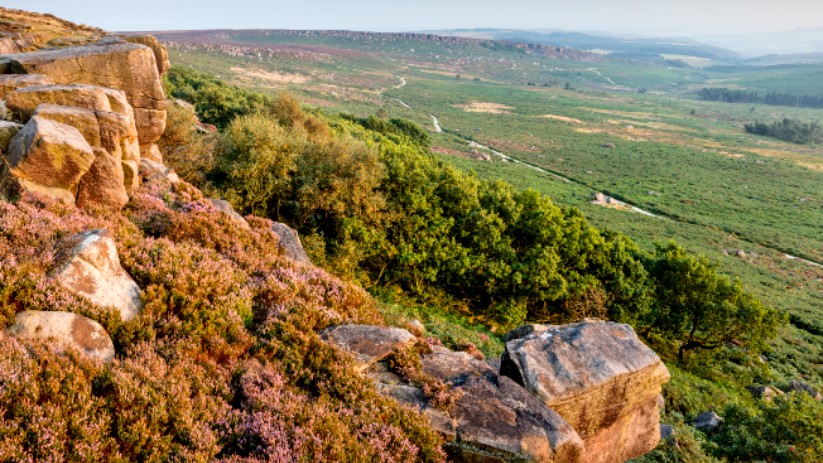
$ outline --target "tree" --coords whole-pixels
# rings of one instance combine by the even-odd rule
[[[716,269],[705,257],[693,257],[673,242],[665,246],[658,245],[655,253],[646,264],[654,285],[654,300],[649,317],[648,330],[655,330],[665,337],[679,343],[678,357],[682,360],[687,352],[696,349],[716,349],[732,342],[748,347],[754,352],[759,352],[766,340],[774,336],[779,325],[785,318],[772,309],[767,308],[755,298],[743,292],[741,283],[717,274]]]
[[[221,175],[224,179],[223,187],[227,190],[226,195],[242,211],[270,217],[276,220],[280,220],[281,208],[291,195],[291,177],[296,167],[295,162],[298,155],[306,149],[307,143],[304,132],[294,130],[286,130],[271,118],[261,114],[255,114],[234,119],[226,130],[221,141]]]

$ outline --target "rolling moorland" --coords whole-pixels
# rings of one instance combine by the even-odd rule
[[[821,235],[823,207],[819,184],[823,169],[823,147],[799,145],[746,134],[742,125],[752,121],[774,121],[789,117],[811,121],[820,120],[820,110],[748,104],[739,105],[700,101],[688,93],[706,85],[810,93],[823,65],[710,72],[657,66],[641,62],[610,61],[573,51],[556,52],[547,57],[479,42],[442,42],[419,38],[328,33],[250,33],[205,32],[185,34],[157,34],[170,42],[172,60],[180,66],[206,71],[234,84],[273,94],[287,89],[301,101],[328,111],[368,115],[379,111],[413,120],[429,131],[434,149],[441,157],[484,178],[502,178],[521,188],[534,188],[549,195],[557,204],[578,207],[596,225],[624,232],[647,248],[671,238],[716,262],[724,273],[740,277],[760,299],[791,314],[800,337],[811,340],[823,333],[821,268],[813,263],[823,262]],[[591,204],[596,191],[649,211],[654,216]],[[821,375],[819,361],[803,366],[804,374]],[[798,350],[820,358],[814,342]],[[509,162],[492,151],[521,161]],[[811,261],[792,260],[787,254]]]
[[[709,67],[674,66],[664,60],[623,59],[553,47],[526,46],[488,40],[446,39],[428,36],[286,31],[206,31],[157,34],[169,44],[171,57],[177,66],[206,72],[234,85],[273,95],[286,90],[306,104],[332,112],[407,118],[425,128],[432,140],[431,151],[443,160],[483,179],[503,179],[518,188],[538,190],[559,205],[577,207],[593,225],[626,234],[648,251],[672,239],[694,253],[706,256],[722,273],[741,279],[746,289],[768,305],[790,315],[790,322],[768,346],[766,356],[774,382],[800,378],[820,387],[823,378],[823,229],[823,206],[820,183],[823,172],[823,147],[783,142],[746,133],[742,126],[755,121],[772,122],[788,118],[818,122],[823,114],[818,109],[702,101],[696,95],[701,88],[725,88],[798,95],[815,94],[823,64],[762,67],[741,65]],[[702,400],[713,404],[711,387],[704,385]],[[606,196],[605,201],[593,201],[597,192]]]
[[[0,8],[0,161],[0,461],[336,461],[641,462],[756,461],[817,462],[823,454],[823,298],[820,109],[776,104],[820,102],[813,84],[820,65],[752,66],[723,50],[689,43],[690,49],[603,49],[588,52],[553,45],[419,34],[381,34],[338,31],[176,31],[148,34],[113,34],[46,15]]]

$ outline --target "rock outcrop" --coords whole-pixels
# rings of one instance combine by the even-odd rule
[[[0,7],[0,15],[2,19],[0,23],[0,54],[16,53],[34,50],[43,46],[61,46],[69,44],[85,43],[102,37],[103,31],[97,28],[72,23],[49,14],[36,13]]]
[[[297,231],[285,224],[278,222],[274,222],[272,226],[272,230],[279,238],[279,246],[284,255],[289,258],[302,263],[311,264],[311,260],[301,244]]]
[[[421,412],[445,439],[452,461],[500,463],[512,461],[537,462],[576,462],[583,461],[585,451],[581,439],[569,424],[560,416],[509,378],[499,376],[489,365],[464,352],[456,352],[435,345],[429,354],[421,355],[422,373],[450,385],[455,398],[452,406],[434,406],[423,388],[392,372],[379,361],[398,349],[406,348],[415,342],[414,335],[403,329],[360,325],[343,325],[327,330],[321,334],[326,341],[352,354],[357,362],[356,369],[363,371],[372,379],[381,394]]]
[[[99,86],[82,84],[58,85],[52,84],[31,86],[18,89],[8,94],[6,103],[9,111],[14,119],[19,122],[26,122],[34,113],[39,105],[46,104],[83,108],[98,111],[112,111],[111,102],[105,88]]]
[[[220,199],[209,198],[208,200],[212,205],[213,207],[227,216],[238,225],[242,228],[246,229],[250,229],[249,224],[243,216],[236,212],[228,201]]]
[[[712,411],[707,411],[698,415],[691,423],[694,428],[705,433],[710,434],[718,429],[722,422],[722,418],[716,413]]]
[[[783,392],[769,386],[759,385],[751,385],[746,387],[746,388],[751,394],[754,398],[764,400],[770,402],[776,397],[783,394]]]
[[[9,93],[21,88],[40,85],[50,85],[55,83],[51,79],[46,76],[37,74],[7,74],[3,75],[0,75],[0,99],[6,100]]]
[[[152,160],[141,158],[139,170],[143,182],[147,184],[149,183],[158,182],[168,188],[180,181],[176,173],[161,162],[152,161]]]
[[[327,329],[321,333],[321,338],[328,343],[353,355],[355,362],[355,370],[362,371],[370,367],[396,350],[413,345],[416,339],[411,333],[402,329],[367,325],[342,325]]]
[[[134,35],[132,36],[127,36],[123,38],[126,42],[138,44],[146,46],[150,48],[154,54],[156,65],[158,72],[162,77],[171,67],[167,50],[154,35]]]
[[[108,362],[114,358],[115,352],[111,338],[100,324],[88,318],[75,314],[63,312],[27,311],[16,314],[15,324],[9,328],[9,332],[19,339],[41,341],[52,341],[60,351],[72,348],[80,351],[93,358]]]
[[[585,443],[589,462],[620,462],[640,456],[655,448],[660,439],[658,401],[662,384],[668,381],[669,373],[656,354],[639,340],[630,326],[608,322],[586,321],[575,324],[555,327],[507,342],[501,366],[501,375],[512,378],[565,418],[579,434]]]
[[[9,194],[24,189],[43,193],[61,200],[68,204],[73,204],[82,177],[94,163],[95,153],[90,145],[76,128],[47,119],[34,117],[12,138],[7,159],[11,175],[2,176],[6,181],[2,188],[4,193]]]
[[[791,392],[804,393],[810,396],[814,399],[819,401],[823,399],[823,395],[819,391],[809,384],[798,380],[793,380],[786,386],[782,389],[787,393]]]
[[[75,202],[79,207],[100,209],[117,213],[128,201],[128,193],[137,186],[139,178],[140,149],[133,111],[123,91],[90,85],[73,84],[69,85],[40,85],[23,88],[10,93],[8,100],[9,107],[20,121],[30,117],[28,124],[36,125],[38,120],[48,120],[76,129],[93,149],[95,162],[79,175],[86,177],[74,187],[59,190],[46,190],[56,186],[38,182],[17,171],[12,172],[20,187],[42,192],[47,191],[69,203]],[[9,161],[22,155],[10,152]]]
[[[10,72],[21,74],[44,74],[58,84],[88,84],[123,90],[133,108],[140,144],[145,145],[157,141],[164,131],[166,118],[166,102],[154,51],[147,46],[118,40],[114,41],[109,40],[94,44],[13,54],[0,57],[9,61]]]
[[[49,275],[54,278],[69,291],[103,307],[113,307],[118,310],[123,321],[131,320],[141,312],[143,305],[139,287],[121,266],[115,243],[111,234],[105,230],[91,230],[67,238],[60,242],[54,265]]]
[[[170,183],[177,181],[176,176],[162,165],[162,157],[154,144],[164,132],[166,118],[165,97],[160,76],[169,69],[168,56],[164,47],[152,36],[119,37],[110,36],[98,41],[77,46],[36,50],[0,56],[0,98],[6,103],[0,106],[0,113],[7,107],[9,115],[17,122],[27,123],[39,116],[24,133],[36,132],[42,136],[34,140],[30,137],[12,145],[18,150],[11,154],[12,147],[3,150],[11,167],[11,179],[6,179],[0,194],[10,196],[23,189],[47,194],[83,208],[118,212],[128,201],[128,194],[140,184],[141,152],[147,154],[156,165],[146,166],[151,175]],[[68,172],[27,168],[31,162],[51,164],[51,168],[60,165],[59,148],[64,145],[71,146],[75,158],[79,147],[74,133],[61,142],[57,139],[69,131],[65,126],[77,129],[93,151],[79,167],[70,162]],[[29,152],[43,155],[43,150],[23,141],[36,141],[42,139],[49,140],[48,156],[36,156],[28,163],[18,164],[29,157]],[[82,37],[99,39],[101,32],[46,18],[60,27],[77,28],[88,33]],[[44,119],[61,124],[43,124]],[[3,135],[14,129],[3,127]],[[89,154],[84,145],[80,151]]]

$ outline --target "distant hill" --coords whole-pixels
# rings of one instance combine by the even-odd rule
[[[619,57],[658,59],[663,55],[677,55],[695,57],[724,62],[732,62],[740,59],[739,55],[731,50],[710,45],[686,38],[653,38],[620,36],[602,33],[514,30],[502,29],[461,29],[448,31],[435,31],[440,34],[520,42],[559,46],[584,50],[595,50]]]

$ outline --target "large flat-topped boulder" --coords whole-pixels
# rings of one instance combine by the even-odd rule
[[[122,321],[131,320],[139,314],[143,307],[140,290],[137,285],[121,266],[115,243],[111,233],[105,230],[92,230],[65,238],[60,242],[53,267],[48,274],[69,291],[103,307],[113,307],[119,310]]]
[[[21,188],[40,192],[53,196],[69,204],[74,204],[74,196],[82,176],[88,171],[95,159],[95,155],[92,148],[79,131],[74,127],[34,116],[11,140],[7,159],[11,172],[9,184],[2,186],[6,193],[14,193]]]
[[[23,122],[30,118],[41,104],[50,104],[83,108],[93,110],[112,111],[111,102],[104,88],[92,85],[73,84],[71,85],[39,85],[22,88],[8,94],[6,103],[9,111],[16,120]]]
[[[655,448],[659,440],[659,413],[657,404],[662,384],[668,381],[669,373],[657,355],[640,341],[630,326],[602,321],[585,321],[576,324],[553,327],[545,331],[507,342],[501,366],[501,374],[512,378],[561,415],[571,424],[584,440],[588,454],[587,462],[620,462],[640,456]]]
[[[165,127],[166,114],[165,107],[165,96],[152,49],[143,45],[134,43],[103,43],[9,55],[3,56],[11,61],[11,72],[45,74],[58,84],[83,83],[124,90],[133,109],[141,144],[148,144],[158,140],[162,134]]]
[[[6,100],[8,94],[18,89],[38,85],[44,85],[55,84],[52,80],[46,76],[37,74],[0,74],[0,99]]]
[[[86,317],[67,312],[27,311],[16,314],[15,324],[9,328],[9,332],[19,339],[53,342],[60,352],[70,348],[76,349],[93,358],[108,362],[114,358],[115,352],[111,338],[100,324]]]
[[[508,377],[500,377],[488,364],[464,352],[455,352],[436,345],[430,354],[421,355],[422,370],[430,376],[450,384],[458,397],[453,406],[445,410],[434,407],[427,399],[423,390],[405,382],[397,375],[377,369],[371,373],[380,393],[401,403],[417,409],[429,420],[431,426],[443,436],[452,461],[498,463],[515,461],[572,463],[586,460],[583,442],[566,420]]]

